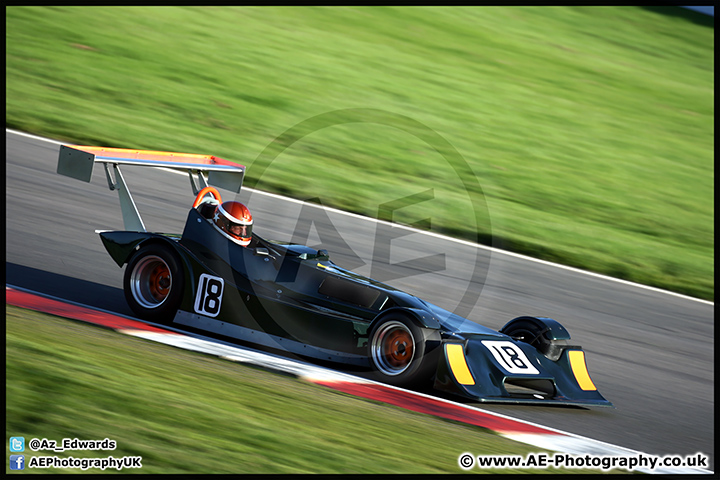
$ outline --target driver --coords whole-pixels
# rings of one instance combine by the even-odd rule
[[[216,207],[214,215],[212,219],[213,225],[224,235],[232,241],[244,247],[249,245],[252,239],[252,232],[253,218],[248,208],[242,203],[235,201],[226,201]]]

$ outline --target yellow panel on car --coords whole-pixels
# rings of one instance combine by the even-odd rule
[[[475,382],[466,362],[463,350],[463,346],[460,344],[455,344],[449,343],[445,345],[446,355],[452,372],[457,382],[462,385],[474,385]]]
[[[597,390],[589,375],[586,364],[584,352],[579,350],[568,350],[568,356],[572,370],[576,380],[583,391],[592,391]]]

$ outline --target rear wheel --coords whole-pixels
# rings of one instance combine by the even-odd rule
[[[437,367],[437,345],[439,345],[439,336],[436,331],[419,327],[411,319],[404,315],[394,314],[380,319],[372,328],[369,335],[368,354],[371,364],[377,378],[381,381],[399,386],[423,386],[431,381]],[[438,341],[433,340],[434,336],[438,336]]]
[[[163,323],[171,323],[182,299],[184,283],[184,273],[176,253],[170,247],[155,244],[147,246],[138,251],[130,260],[126,269],[124,279],[124,291],[127,302],[131,308],[140,318]]]

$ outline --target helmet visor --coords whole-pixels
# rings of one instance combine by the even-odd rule
[[[252,225],[243,225],[232,222],[228,222],[227,231],[234,236],[240,238],[251,238],[252,232]]]

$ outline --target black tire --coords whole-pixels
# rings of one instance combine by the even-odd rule
[[[142,248],[133,255],[127,265],[124,277],[124,292],[126,300],[135,314],[142,319],[168,324],[172,322],[182,300],[184,285],[184,272],[178,256],[170,247],[159,244],[153,244]]]
[[[567,344],[567,340],[551,340],[545,335],[550,329],[540,320],[533,317],[519,317],[507,323],[499,332],[512,337],[516,340],[526,343],[533,346],[539,350],[544,356],[553,361],[557,361],[561,355],[562,351]]]
[[[370,331],[368,345],[368,356],[373,370],[377,379],[383,382],[402,387],[423,387],[429,385],[434,376],[437,368],[438,359],[437,355],[439,351],[438,347],[441,343],[438,331],[419,327],[416,323],[407,316],[402,314],[390,314],[377,321]]]

